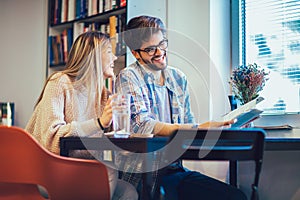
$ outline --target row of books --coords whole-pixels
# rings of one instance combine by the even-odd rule
[[[54,25],[75,20],[76,19],[80,19],[91,16],[108,11],[126,6],[126,0],[50,0],[50,24]]]
[[[67,28],[63,30],[61,34],[49,36],[48,40],[49,44],[48,43],[49,51],[49,61],[50,66],[58,65],[62,65],[67,62],[68,57],[68,53],[72,45],[74,37],[76,37],[80,34],[87,31],[92,30],[98,30],[104,33],[109,35],[111,39],[113,53],[117,55],[124,55],[126,51],[126,46],[123,40],[122,36],[122,32],[124,31],[126,20],[125,14],[121,15],[114,16],[110,16],[108,23],[96,22],[90,22],[78,23],[75,27],[73,33],[73,28]]]
[[[66,63],[66,62],[68,58],[68,52],[69,52],[73,42],[73,28],[66,28],[68,29],[64,29],[61,34],[48,36],[50,37],[48,38],[49,58],[50,66],[63,64]]]

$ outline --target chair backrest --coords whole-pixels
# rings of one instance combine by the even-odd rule
[[[170,138],[168,147],[166,151],[166,158],[175,159],[171,155],[176,151],[181,154],[180,159],[193,160],[228,160],[230,163],[230,184],[236,186],[237,186],[237,161],[242,161],[251,160],[255,162],[255,172],[254,181],[252,185],[252,190],[251,199],[258,199],[258,193],[257,189],[263,159],[265,130],[256,128],[244,129],[236,129],[232,128],[230,129],[189,129],[179,130],[173,133]]]
[[[37,184],[46,188],[50,199],[58,200],[79,199],[110,199],[110,193],[108,177],[106,166],[98,161],[63,157],[53,154],[44,148],[29,134],[21,128],[15,127],[0,126],[0,158],[1,162],[0,167],[0,199],[18,199],[19,192],[23,195],[31,196],[31,199],[40,199],[38,196]],[[21,200],[27,197],[22,196]]]

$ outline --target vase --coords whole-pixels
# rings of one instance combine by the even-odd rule
[[[236,109],[237,107],[237,102],[234,95],[228,95],[230,106],[231,107],[231,111]]]

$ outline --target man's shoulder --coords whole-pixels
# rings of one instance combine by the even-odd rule
[[[119,75],[123,77],[127,77],[134,78],[134,77],[141,78],[143,76],[139,66],[135,63],[133,63],[123,69],[119,72]]]
[[[138,70],[138,65],[135,63],[133,63],[128,66],[124,68],[119,72],[123,74],[130,73],[137,73],[138,72],[137,68]]]
[[[168,66],[166,69],[166,72],[172,76],[176,78],[186,78],[186,76],[184,72],[177,68],[172,66]]]
[[[166,69],[172,71],[176,72],[177,73],[184,74],[179,68],[169,65],[168,66]]]
[[[123,83],[128,81],[133,82],[140,84],[144,79],[143,73],[142,73],[140,68],[134,63],[133,63],[121,70],[118,75],[117,82],[119,82],[119,81]]]

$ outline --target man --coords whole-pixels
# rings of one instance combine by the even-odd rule
[[[140,133],[149,133],[160,136],[168,136],[174,131],[185,127],[204,128],[225,126],[233,123],[233,121],[219,122],[208,122],[198,125],[194,123],[194,117],[190,107],[190,98],[188,90],[188,85],[186,76],[179,70],[171,67],[167,65],[167,53],[168,41],[166,37],[166,31],[163,23],[160,19],[149,16],[140,16],[131,19],[128,23],[124,37],[125,42],[130,49],[137,61],[120,72],[116,81],[116,90],[119,92],[130,93],[132,97],[131,114],[131,128],[133,132]],[[203,175],[198,172],[193,172],[186,169],[181,165],[181,162],[175,162],[168,166],[164,170],[164,174],[158,179],[157,172],[153,172],[153,181],[150,185],[150,196],[155,199],[159,190],[158,183],[165,193],[165,199],[169,199],[173,200],[180,199],[238,199],[236,200],[246,199],[245,195],[240,191],[232,186]],[[123,173],[123,178],[138,187],[140,179],[137,174]],[[134,168],[135,164],[127,162],[127,164]]]

